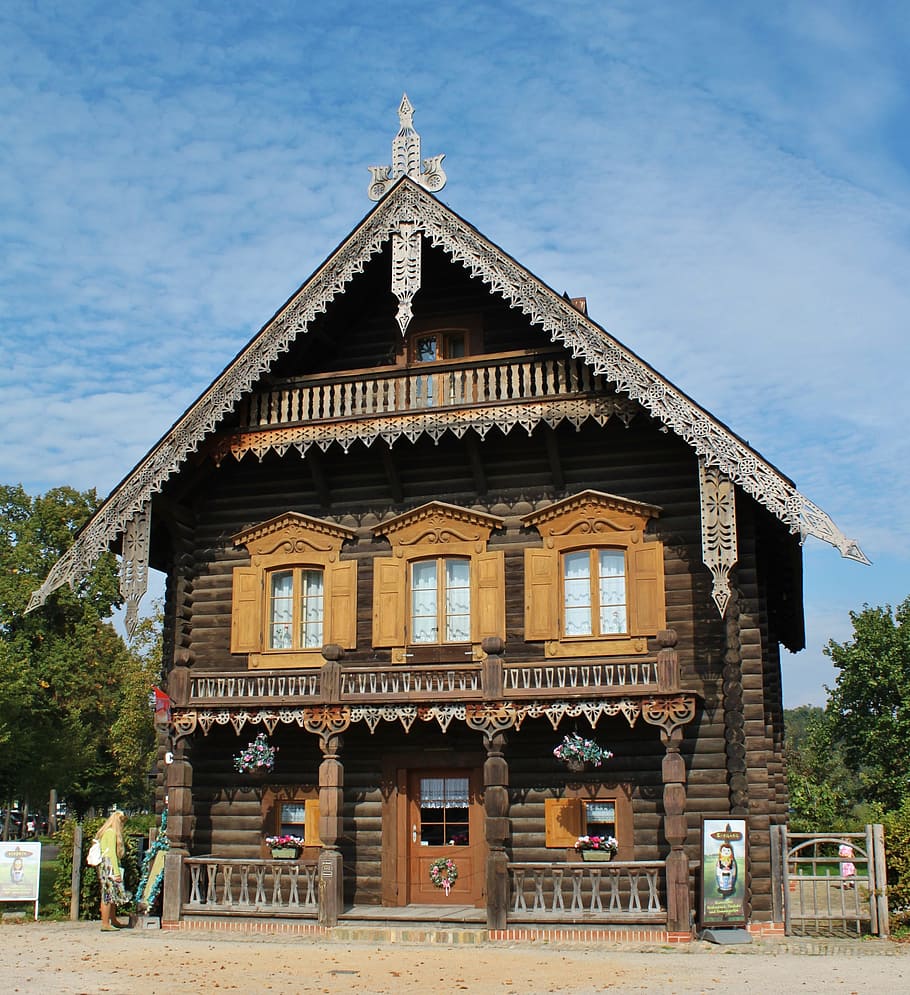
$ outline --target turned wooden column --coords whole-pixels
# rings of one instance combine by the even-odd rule
[[[342,735],[329,733],[320,736],[320,745],[323,755],[319,770],[319,830],[323,847],[319,860],[319,923],[330,927],[336,925],[343,905],[343,879],[342,856],[339,847],[342,836],[342,820],[344,769],[340,758],[343,742]]]
[[[504,929],[506,925],[509,899],[508,858],[506,849],[511,837],[511,825],[509,817],[509,768],[503,752],[507,740],[504,730],[490,726],[483,731],[484,746],[487,754],[483,771],[484,783],[485,837],[488,848],[485,881],[488,929]],[[481,645],[484,653],[483,672],[483,699],[488,702],[501,701],[503,690],[503,662],[504,640],[499,637],[486,637]]]
[[[184,858],[189,856],[194,826],[193,802],[192,797],[193,771],[191,760],[192,740],[188,737],[181,737],[174,745],[173,751],[174,759],[166,768],[169,849],[165,856],[165,870],[162,900],[162,920],[166,922],[179,922],[184,894],[183,867]]]
[[[682,737],[682,728],[677,726],[668,732],[662,730],[661,737],[666,751],[662,763],[664,826],[664,834],[671,848],[666,861],[668,928],[669,932],[689,932],[691,928],[692,895],[690,891],[688,861],[684,847],[687,836],[686,804],[687,800],[685,762],[680,752]]]
[[[508,764],[503,754],[506,738],[505,733],[497,732],[483,738],[487,755],[484,765],[485,834],[488,847],[486,866],[486,886],[487,924],[490,929],[506,929],[509,902],[508,856],[506,850],[511,834],[508,787],[509,781]]]

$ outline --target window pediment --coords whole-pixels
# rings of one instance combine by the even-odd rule
[[[643,532],[649,520],[659,516],[661,509],[656,506],[592,490],[588,490],[569,497],[523,517],[523,524],[538,531],[548,546],[565,545],[565,540],[575,538],[585,541],[601,539],[608,540],[611,535]]]
[[[291,558],[314,553],[322,555],[337,553],[344,541],[356,538],[356,532],[338,525],[295,512],[288,512],[242,531],[233,537],[234,546],[245,546],[253,558],[279,556]]]
[[[482,512],[434,501],[388,520],[374,527],[374,534],[387,537],[394,550],[411,552],[417,547],[450,546],[454,543],[479,544],[484,548],[493,531],[505,527],[502,520]]]

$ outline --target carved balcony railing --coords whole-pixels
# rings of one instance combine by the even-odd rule
[[[563,696],[568,692],[590,692],[599,696],[619,692],[647,693],[658,690],[658,664],[655,659],[626,662],[583,664],[506,664],[503,668],[503,690],[505,698]]]
[[[498,658],[488,658],[480,663],[467,662],[461,664],[350,666],[328,663],[323,668],[307,670],[190,673],[187,705],[198,707],[256,706],[265,707],[330,704],[370,704],[541,700],[555,698],[603,698],[647,695],[679,689],[677,684],[660,680],[661,663],[653,656],[646,659],[582,664],[561,663],[505,664]]]
[[[295,701],[300,700],[315,702],[321,700],[320,687],[321,670],[301,671],[265,671],[242,673],[199,673],[191,678],[191,701],[201,703],[217,703],[228,701],[240,704],[248,702],[257,703],[267,700]]]
[[[425,364],[405,369],[399,367],[346,374],[333,373],[287,381],[251,396],[241,409],[241,424],[244,428],[257,429],[321,421],[370,418],[436,408],[452,408],[536,402],[582,395],[609,392],[605,381],[596,377],[582,361],[563,355],[533,356],[522,354]]]
[[[342,668],[340,676],[340,698],[342,702],[373,702],[390,698],[400,701],[483,700],[482,671],[479,665],[442,666],[395,666],[364,669],[356,668]]]
[[[316,860],[305,861],[246,859],[204,856],[183,858],[184,891],[181,912],[188,914],[246,915],[267,913],[285,916],[315,916],[318,911],[318,864]]]
[[[510,902],[508,917],[510,921],[586,921],[652,923],[666,922],[667,914],[661,899],[661,887],[665,872],[665,861],[614,861],[605,863],[530,862],[509,864]]]

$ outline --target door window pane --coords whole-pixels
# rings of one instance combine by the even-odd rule
[[[320,648],[323,644],[324,596],[322,570],[303,570],[301,574],[300,635],[300,644],[302,648]]]
[[[599,550],[600,633],[604,635],[627,632],[627,618],[625,568],[625,553],[621,550]]]
[[[411,622],[412,642],[417,643],[436,643],[438,628],[436,564],[435,560],[412,563],[411,582]]]
[[[446,642],[470,642],[470,563],[465,560],[446,560]]]
[[[469,782],[467,777],[420,778],[421,845],[433,846],[467,846],[469,842]]]
[[[569,636],[592,635],[591,589],[590,576],[590,551],[568,553],[564,557],[564,594],[565,616],[565,634]]]

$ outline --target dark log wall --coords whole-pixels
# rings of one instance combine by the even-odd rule
[[[494,430],[485,439],[400,442],[391,450],[395,480],[377,448],[354,447],[347,455],[336,448],[318,454],[320,488],[307,458],[296,454],[226,462],[191,496],[198,527],[184,549],[168,598],[175,643],[190,651],[196,670],[245,668],[245,658],[229,654],[232,568],[249,560],[230,540],[237,531],[290,509],[332,520],[358,531],[359,540],[344,547],[343,556],[359,559],[358,647],[344,658],[351,663],[388,662],[389,652],[370,648],[373,555],[388,555],[388,544],[371,536],[372,524],[439,496],[504,518],[505,529],[491,538],[491,547],[505,550],[507,593],[507,661],[541,659],[542,645],[523,642],[523,548],[541,541],[521,528],[519,517],[563,495],[593,488],[658,505],[664,510],[652,529],[664,543],[668,626],[676,629],[683,687],[697,691],[703,700],[695,723],[686,729],[683,751],[688,770],[689,854],[697,857],[701,816],[749,815],[752,834],[754,914],[761,917],[768,909],[767,825],[785,818],[786,794],[781,761],[780,677],[775,634],[770,631],[765,593],[767,583],[756,554],[756,508],[749,499],[739,501],[740,560],[733,577],[736,593],[726,620],[721,621],[710,598],[711,580],[701,561],[697,476],[692,451],[677,438],[659,433],[643,414],[626,427],[616,420],[607,426],[559,427],[554,434],[563,486],[556,489],[541,426],[530,438],[521,430],[506,438]],[[264,827],[253,789],[239,786],[226,761],[255,731],[218,727],[199,741],[194,759],[197,818],[194,851],[251,857]],[[379,902],[382,788],[378,757],[384,749],[413,749],[413,738],[397,726],[375,733],[349,731],[345,749],[345,862],[356,864],[357,893],[348,900]],[[550,752],[566,728],[556,733],[545,723],[530,723],[509,737],[512,855],[519,860],[554,859],[544,844],[544,800],[564,792],[567,781]],[[661,827],[660,741],[658,731],[641,723],[631,731],[623,718],[601,720],[596,736],[617,752],[603,777],[632,785],[636,859],[654,859],[667,853]],[[296,727],[278,728],[283,784],[312,783],[319,760],[314,738]],[[469,447],[480,453],[480,468]]]
[[[169,483],[154,509],[170,521],[165,539],[158,533],[156,560],[170,562],[166,637],[171,658],[186,657],[197,670],[245,669],[246,660],[229,652],[232,569],[249,561],[230,539],[242,529],[292,509],[355,529],[359,539],[344,546],[341,556],[358,560],[358,644],[344,662],[365,665],[389,662],[389,652],[371,649],[372,558],[390,552],[387,542],[373,538],[371,528],[382,520],[436,498],[501,516],[506,528],[492,536],[490,546],[506,553],[507,662],[542,659],[542,644],[523,642],[523,548],[540,545],[539,534],[522,529],[520,517],[554,500],[590,488],[657,505],[663,512],[649,528],[664,543],[667,625],[677,631],[682,686],[701,696],[696,722],[686,728],[683,749],[688,774],[688,856],[697,858],[701,816],[747,815],[752,833],[752,913],[767,918],[769,906],[768,826],[786,818],[778,639],[799,643],[799,573],[794,542],[771,516],[741,494],[738,507],[740,560],[732,575],[735,596],[723,621],[710,598],[711,578],[701,559],[697,462],[691,449],[642,412],[629,424],[539,427],[529,436],[522,431],[432,439],[319,450],[226,461],[218,468],[204,460]],[[391,752],[481,750],[480,737],[453,723],[446,735],[417,723],[408,736],[400,726],[384,723],[373,735],[358,725],[345,735],[344,861],[349,901],[381,901],[382,813],[390,788],[383,780],[382,756]],[[398,361],[403,346],[388,285],[390,262],[386,248],[272,368],[270,379],[374,367]],[[216,726],[206,737],[197,732],[193,757],[196,812],[194,852],[254,857],[264,826],[259,788],[239,783],[228,758],[259,729]],[[485,353],[549,347],[549,338],[437,250],[424,246],[423,287],[414,303],[417,318],[446,313],[477,317]],[[512,857],[521,860],[550,860],[555,852],[544,846],[544,801],[567,791],[566,775],[552,759],[552,748],[569,725],[554,731],[541,720],[510,734],[505,752],[510,766]],[[663,749],[657,729],[616,718],[602,720],[595,735],[617,753],[603,773],[605,780],[632,785],[636,859],[664,857],[660,771]],[[280,748],[276,779],[286,788],[315,783],[319,757],[315,739],[296,726],[279,726],[273,738]]]

